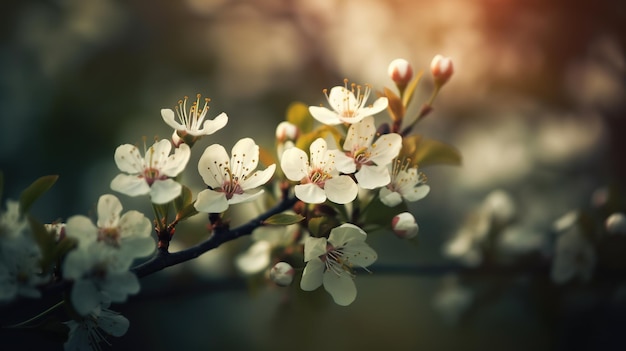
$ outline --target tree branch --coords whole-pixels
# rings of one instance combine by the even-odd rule
[[[187,249],[173,253],[158,250],[155,256],[149,260],[131,269],[139,278],[149,275],[170,266],[175,265],[193,259],[210,250],[216,248],[222,244],[248,234],[262,225],[263,221],[276,214],[280,213],[293,207],[297,200],[295,197],[284,199],[274,207],[243,225],[233,229],[221,230],[218,227],[207,240]]]

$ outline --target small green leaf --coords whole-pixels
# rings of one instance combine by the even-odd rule
[[[453,165],[457,166],[462,164],[462,158],[460,153],[457,149],[450,145],[433,139],[422,139],[418,145],[415,153],[413,156],[413,160],[421,167],[432,165],[441,164]]]
[[[21,193],[20,197],[19,206],[19,211],[21,215],[27,212],[35,201],[37,199],[44,193],[51,188],[53,184],[57,181],[59,175],[50,175],[41,177],[36,180]]]
[[[293,102],[288,106],[286,116],[286,120],[291,123],[295,125],[299,128],[301,133],[307,133],[313,129],[314,119],[310,114],[308,109],[308,105],[301,102]]]
[[[179,222],[195,215],[199,213],[195,208],[193,203],[187,204],[184,208],[177,212],[176,219]]]
[[[284,226],[293,224],[301,222],[305,217],[298,214],[290,214],[281,213],[273,215],[264,221],[263,222],[264,225],[284,225]]]
[[[462,158],[459,151],[452,146],[436,140],[423,138],[421,135],[411,135],[403,138],[403,144],[400,154],[400,158],[410,159],[410,164],[413,166],[423,167],[436,164],[459,165],[462,163]]]
[[[423,75],[423,71],[419,71],[411,82],[406,88],[403,95],[402,101],[405,108],[408,108],[409,105],[412,100],[416,88]]]
[[[405,113],[405,109],[399,96],[397,96],[394,92],[389,89],[385,87],[384,90],[384,95],[388,100],[388,110],[393,121],[401,121],[404,117]]]
[[[312,237],[327,237],[332,229],[340,225],[339,221],[335,217],[322,216],[316,217],[310,219],[308,223],[308,228],[311,233]]]
[[[182,209],[183,209],[193,201],[193,195],[191,191],[187,186],[183,185],[182,186],[182,190],[181,195],[177,197],[174,201],[174,207],[177,212],[178,212]]]

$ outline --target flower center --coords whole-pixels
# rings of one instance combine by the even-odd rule
[[[313,183],[317,185],[322,188],[324,187],[325,183],[325,181],[332,178],[332,176],[330,173],[326,172],[321,168],[315,168],[309,172],[309,176],[300,183],[304,183],[303,184],[309,183]]]
[[[343,96],[341,100],[341,106],[335,106],[339,108],[337,112],[343,117],[351,118],[355,117],[359,114],[359,110],[364,107],[371,92],[371,88],[367,83],[363,86],[352,83],[350,84],[350,88],[348,88],[348,79],[344,79],[344,83]],[[328,94],[328,89],[324,89],[323,91],[331,106],[334,106]]]
[[[146,181],[150,186],[157,180],[163,180],[168,178],[165,176],[160,176],[160,173],[158,169],[153,167],[149,167],[144,169],[143,176]]]
[[[224,193],[227,199],[231,199],[235,194],[239,194],[239,195],[244,193],[244,191],[239,183],[240,180],[238,176],[234,175],[229,167],[225,167],[224,170],[225,174],[224,181],[222,185],[221,189],[217,190]]]
[[[119,228],[115,227],[110,227],[108,228],[100,228],[98,231],[98,240],[115,247],[119,247],[121,238]]]
[[[189,113],[187,113],[187,106],[188,96],[185,96],[183,100],[179,100],[178,104],[175,108],[176,113],[180,121],[190,130],[194,130],[199,128],[199,125],[205,117],[207,113],[209,108],[208,104],[210,101],[209,97],[204,99],[205,102],[204,105],[201,109],[200,104],[201,94],[196,94],[197,100],[193,103],[189,109]]]
[[[353,266],[348,259],[344,258],[345,253],[344,251],[344,247],[339,247],[335,248],[329,242],[327,245],[327,250],[326,254],[320,256],[320,258],[325,264],[326,270],[332,272],[338,276],[343,274],[347,274],[354,278]]]

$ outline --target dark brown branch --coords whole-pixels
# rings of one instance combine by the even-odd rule
[[[209,239],[201,243],[187,249],[173,253],[169,253],[165,251],[159,250],[155,256],[148,261],[141,264],[130,270],[140,278],[149,275],[170,266],[175,265],[193,259],[210,250],[216,248],[222,244],[248,234],[262,225],[263,221],[275,214],[280,213],[293,207],[297,200],[296,198],[286,198],[274,207],[243,225],[233,229],[223,229],[220,227],[216,228]]]

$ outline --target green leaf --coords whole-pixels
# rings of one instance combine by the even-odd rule
[[[403,95],[402,100],[404,107],[407,108],[412,100],[416,88],[423,75],[423,71],[419,71],[411,82],[406,88]]]
[[[442,142],[432,139],[426,139],[419,135],[411,135],[403,138],[403,144],[400,156],[411,160],[411,165],[422,167],[439,164],[456,165],[461,165],[462,159],[460,152],[452,146]]]
[[[195,208],[193,203],[189,204],[179,211],[177,211],[176,220],[180,222],[181,221],[193,216],[199,213]]]
[[[301,135],[298,139],[296,143],[296,147],[300,149],[305,151],[309,151],[310,145],[318,138],[325,138],[328,134],[332,135],[337,145],[342,145],[341,141],[342,135],[340,131],[336,128],[332,126],[323,125],[308,133]]]
[[[286,120],[291,123],[297,126],[301,133],[307,133],[313,129],[314,120],[309,112],[308,105],[301,102],[293,102],[288,106],[286,116]]]
[[[284,225],[284,226],[293,224],[301,222],[305,217],[298,214],[290,214],[281,213],[273,215],[264,221],[263,222],[264,225]]]
[[[174,207],[177,213],[184,208],[193,202],[193,195],[191,191],[187,186],[183,185],[182,186],[182,190],[181,195],[177,197],[174,201]]]
[[[308,223],[308,228],[312,236],[317,237],[327,237],[332,229],[340,225],[340,223],[335,217],[322,216],[316,217],[310,219]]]
[[[41,268],[44,272],[51,272],[59,258],[74,247],[75,243],[72,239],[66,238],[57,243],[56,233],[48,231],[45,226],[32,216],[28,216],[28,222],[35,238],[35,241],[39,247],[39,251],[41,252],[41,258],[40,262]]]
[[[37,199],[44,193],[51,188],[53,184],[57,181],[59,175],[50,175],[41,177],[36,180],[21,193],[20,197],[19,206],[19,211],[21,215],[27,212],[35,201]]]
[[[382,203],[378,197],[373,199],[371,204],[368,206],[364,221],[369,225],[374,224],[384,228],[390,228],[393,217],[402,212],[408,211],[407,205],[404,201],[398,205],[394,207],[390,207]]]
[[[393,121],[401,121],[404,117],[405,113],[405,109],[399,96],[397,96],[394,92],[389,89],[385,87],[383,96],[385,96],[388,100],[388,110]]]

